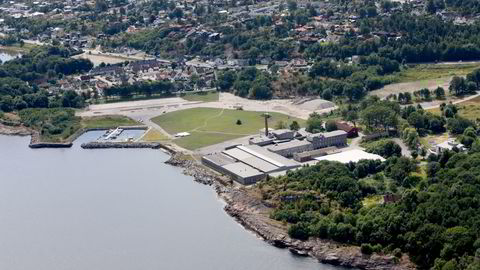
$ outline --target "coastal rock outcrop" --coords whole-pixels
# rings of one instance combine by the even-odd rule
[[[19,136],[28,136],[32,134],[32,130],[22,125],[16,125],[14,126],[10,125],[6,125],[1,122],[0,123],[0,134],[6,135]]]
[[[212,185],[215,183],[224,183],[229,181],[229,180],[200,165],[198,162],[192,159],[188,159],[185,155],[179,152],[175,152],[171,151],[171,158],[164,163],[174,166],[180,167],[184,169],[183,172],[185,175],[192,176],[196,182],[207,185]]]
[[[260,237],[269,243],[277,247],[283,248],[287,248],[293,253],[300,256],[311,256],[315,258],[320,262],[328,264],[361,269],[378,270],[382,270],[391,269],[396,270],[415,269],[415,266],[405,254],[402,258],[397,258],[391,255],[378,254],[368,255],[362,254],[359,247],[347,245],[328,240],[313,238],[306,241],[295,240],[289,237],[286,233],[286,225],[269,218],[269,214],[272,209],[266,205],[259,199],[250,195],[246,191],[239,189],[232,188],[228,189],[223,189],[219,194],[227,203],[224,210],[246,228],[254,232]]]

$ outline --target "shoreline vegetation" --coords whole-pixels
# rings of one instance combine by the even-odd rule
[[[54,114],[58,115],[50,118],[51,110],[47,112],[38,109],[33,112],[29,112],[24,115],[9,114],[5,114],[0,117],[0,134],[6,135],[31,136],[29,147],[34,148],[47,148],[45,147],[59,148],[72,147],[73,141],[83,134],[89,131],[110,129],[119,127],[125,129],[148,129],[148,127],[132,119],[125,116],[112,115],[88,117],[81,118],[74,115],[74,110],[55,110]],[[24,118],[26,114],[29,118]],[[49,116],[47,118],[44,113]]]

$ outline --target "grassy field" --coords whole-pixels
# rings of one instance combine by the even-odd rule
[[[188,93],[184,95],[181,95],[180,97],[188,101],[194,101],[211,102],[218,101],[219,99],[219,93],[217,92],[202,92],[198,93]]]
[[[192,136],[176,139],[174,142],[188,149],[196,149],[201,147],[218,143],[236,138],[258,133],[260,129],[264,127],[264,119],[261,112],[208,108],[196,108],[172,112],[153,118],[152,121],[164,128],[168,133],[173,134],[180,132],[190,132]],[[273,128],[278,121],[282,121],[288,124],[295,120],[302,126],[306,121],[278,113],[270,113],[269,126]],[[237,125],[237,120],[241,121],[242,125]]]
[[[112,115],[110,116],[100,116],[88,117],[82,118],[81,123],[82,127],[87,128],[115,128],[119,126],[131,126],[140,125],[142,124],[132,119],[125,116],[116,115]]]
[[[14,44],[10,46],[0,46],[0,50],[1,50],[14,53],[23,53],[28,52],[32,49],[39,46],[39,45],[25,43],[23,46],[20,46],[20,44]]]
[[[174,140],[175,144],[186,149],[193,150],[210,145],[217,144],[225,141],[232,140],[243,136],[228,134],[214,134],[207,132],[191,132],[191,135],[186,137],[180,138]]]
[[[378,96],[382,98],[386,97],[391,94],[397,94],[401,92],[413,92],[425,88],[432,90],[440,86],[444,88],[447,92],[447,96],[449,96],[448,89],[451,78],[456,75],[459,76],[463,76],[480,67],[480,63],[475,64],[421,64],[412,66],[394,74],[385,76],[391,81],[394,82],[376,90],[370,91],[369,94]]]
[[[457,108],[459,109],[458,114],[459,115],[470,120],[475,121],[480,118],[480,97],[477,97],[472,99],[456,104]],[[438,115],[442,114],[441,113],[440,108],[435,108],[433,109],[429,109],[428,111]]]
[[[169,138],[166,136],[161,132],[157,130],[152,128],[143,136],[142,140],[148,142],[156,142],[166,140]]]
[[[413,81],[434,79],[448,77],[457,75],[458,76],[462,76],[467,74],[471,72],[475,69],[480,68],[480,63],[475,64],[448,64],[442,65],[436,64],[422,64],[413,66],[398,73],[394,75],[397,79],[395,79],[399,82],[409,82]]]

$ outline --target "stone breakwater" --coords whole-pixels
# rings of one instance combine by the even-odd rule
[[[57,143],[51,142],[42,142],[40,138],[40,133],[36,131],[32,131],[31,136],[31,138],[29,146],[31,148],[68,148],[72,146],[74,144],[71,142],[61,142]]]
[[[200,165],[194,160],[187,159],[180,153],[171,150],[172,157],[164,163],[183,168],[183,173],[187,175],[193,176],[195,181],[207,185],[213,186],[219,197],[223,199],[226,203],[224,210],[245,228],[253,232],[265,241],[278,248],[287,248],[293,253],[300,256],[310,256],[322,263],[352,268],[375,270],[408,270],[416,268],[406,255],[399,259],[391,255],[379,255],[381,254],[366,255],[362,254],[359,247],[355,246],[346,245],[327,240],[312,238],[306,241],[302,241],[290,238],[287,232],[287,227],[283,224],[269,218],[269,214],[273,209],[258,198],[249,195],[248,191],[244,190],[235,186],[230,179],[219,175],[211,170]]]
[[[86,149],[100,149],[119,148],[145,148],[158,149],[161,147],[161,143],[143,142],[92,142],[87,142],[89,143],[85,143],[81,144],[81,148]]]

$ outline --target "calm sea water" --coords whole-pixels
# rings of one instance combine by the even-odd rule
[[[28,138],[0,136],[0,269],[17,270],[131,270],[188,269],[207,270],[226,269],[251,270],[316,269],[327,270],[339,268],[320,264],[313,259],[296,257],[286,250],[274,248],[244,229],[223,211],[223,205],[211,188],[193,182],[191,178],[181,174],[181,169],[163,164],[169,157],[161,151],[142,149],[82,150],[79,143],[95,139],[103,133],[91,132],[78,139],[72,149],[28,149]]]

